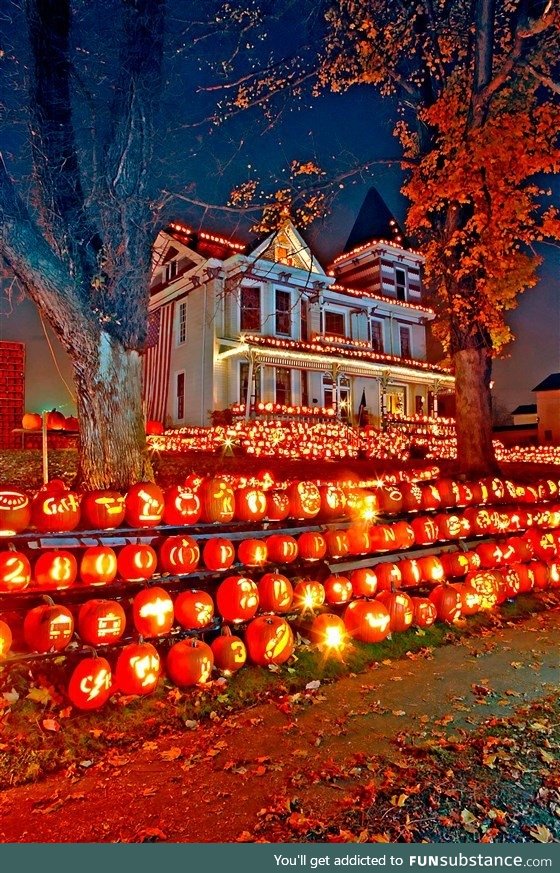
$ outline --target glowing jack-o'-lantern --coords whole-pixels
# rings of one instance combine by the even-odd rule
[[[231,540],[224,538],[213,538],[206,541],[202,553],[203,561],[208,570],[215,571],[226,570],[232,565],[235,557],[235,549]]]
[[[81,660],[75,668],[70,679],[68,689],[68,696],[71,702],[76,708],[87,711],[102,707],[108,700],[112,692],[112,677],[111,668],[108,661],[102,657],[89,657]]]
[[[411,598],[413,606],[413,625],[420,628],[429,627],[436,621],[437,615],[437,610],[435,605],[429,598],[417,596]]]
[[[132,527],[153,527],[161,523],[165,505],[164,494],[160,487],[150,482],[140,482],[132,486],[126,494],[125,503],[125,516],[127,524]]]
[[[422,575],[417,559],[402,559],[396,563],[401,575],[401,587],[405,588],[418,586],[422,579]]]
[[[354,523],[346,530],[346,536],[350,555],[361,555],[368,554],[370,550],[369,525],[366,524]]]
[[[467,519],[462,515],[454,513],[440,513],[435,516],[434,521],[437,525],[438,531],[438,539],[443,541],[459,539],[467,536],[470,531],[470,525]]]
[[[194,571],[198,565],[200,558],[200,550],[198,544],[192,537],[178,535],[168,537],[163,541],[159,548],[159,559],[162,571],[173,574],[188,574]]]
[[[78,526],[80,519],[80,507],[78,496],[70,491],[55,490],[51,483],[39,492],[32,503],[32,521],[40,532],[65,532],[73,530]]]
[[[397,548],[397,541],[395,532],[392,525],[375,525],[370,528],[369,534],[370,552],[377,553],[393,550]]]
[[[504,600],[516,597],[520,592],[520,587],[521,581],[518,573],[515,567],[509,566],[504,568],[499,572],[502,579],[501,593],[503,594]]]
[[[105,645],[117,642],[123,636],[125,629],[126,619],[123,607],[118,602],[110,600],[94,600],[88,601],[81,606],[78,615],[78,631],[81,638],[85,643],[92,645]]]
[[[290,516],[296,519],[311,519],[318,515],[321,509],[321,496],[318,486],[312,482],[306,481],[297,481],[290,484],[288,488],[288,495],[290,503]]]
[[[166,590],[158,586],[154,586],[141,591],[133,598],[132,613],[134,625],[138,633],[144,637],[157,637],[167,635],[171,630],[174,620],[174,607],[172,599]]]
[[[325,601],[325,591],[324,587],[320,582],[313,580],[301,580],[294,586],[294,594],[293,601],[294,607],[303,613],[313,612],[322,606]]]
[[[182,525],[195,524],[199,519],[202,511],[200,498],[193,488],[186,485],[176,485],[167,489],[164,494],[164,505],[163,520],[166,524],[175,525]]]
[[[334,605],[339,605],[344,604],[350,601],[352,597],[352,585],[350,581],[347,577],[338,574],[334,574],[327,577],[324,581],[325,594],[327,603]]]
[[[550,531],[541,530],[533,528],[525,533],[523,539],[531,545],[536,558],[548,562],[552,561],[556,558],[558,550],[554,534]]]
[[[206,683],[210,678],[214,664],[214,658],[212,650],[209,645],[200,640],[194,638],[175,643],[168,652],[166,663],[166,671],[172,682],[180,687],[187,687]]]
[[[17,490],[5,487],[0,490],[0,536],[10,536],[25,530],[29,525],[31,518],[31,502],[27,494]]]
[[[353,638],[365,643],[378,643],[385,639],[390,631],[390,613],[380,601],[364,601],[356,600],[348,604],[344,613],[344,623],[347,631]]]
[[[212,623],[214,616],[214,603],[209,593],[201,590],[188,590],[180,593],[176,598],[174,605],[175,616],[180,625],[187,629],[197,629],[207,627]]]
[[[402,507],[405,512],[410,513],[419,511],[422,507],[422,488],[415,482],[403,482],[400,486],[402,497]]]
[[[346,492],[346,513],[349,517],[358,521],[367,522],[372,522],[377,516],[379,512],[378,504],[376,494],[362,489],[354,488]]]
[[[250,622],[245,631],[245,641],[249,658],[253,663],[262,666],[283,664],[289,659],[294,650],[294,638],[290,626],[286,620],[278,616],[266,615],[257,618]]]
[[[343,489],[334,483],[330,483],[319,488],[321,507],[320,513],[322,517],[329,519],[342,517],[345,513],[346,499]]]
[[[440,496],[441,506],[445,508],[451,508],[457,506],[461,497],[458,483],[450,479],[440,479],[437,484],[437,488]]]
[[[267,499],[264,491],[254,488],[238,488],[235,493],[235,517],[240,520],[254,522],[260,521],[265,517],[267,509]]]
[[[415,518],[410,522],[414,533],[415,541],[418,545],[429,545],[435,543],[439,537],[439,529],[434,517],[422,515]]]
[[[128,544],[121,549],[117,557],[117,566],[119,575],[123,580],[132,582],[139,581],[145,581],[151,578],[155,571],[157,566],[157,556],[155,550],[149,545],[145,543],[138,543],[136,544]]]
[[[477,591],[470,585],[465,583],[459,583],[453,585],[453,586],[459,594],[461,601],[461,614],[466,617],[469,617],[478,613],[481,607],[481,598]]]
[[[497,532],[497,518],[492,511],[484,507],[472,507],[468,508],[464,511],[463,516],[470,526],[471,533],[475,535],[489,535]]]
[[[401,512],[403,507],[403,495],[401,489],[395,485],[391,484],[381,486],[374,491],[376,498],[380,513],[397,514]]]
[[[72,639],[74,628],[74,619],[69,609],[61,605],[57,605],[50,601],[49,603],[35,607],[27,612],[24,620],[23,629],[24,637],[27,645],[33,651],[42,653],[52,651],[61,651],[66,648]]]
[[[156,649],[152,644],[145,642],[136,642],[127,645],[123,648],[117,660],[115,671],[115,683],[118,690],[128,695],[146,695],[152,693],[157,686],[161,670],[161,664],[159,655]]]
[[[369,568],[365,567],[352,570],[349,578],[352,586],[353,595],[357,597],[373,597],[378,589],[378,580],[376,572],[373,568]]]
[[[82,499],[81,508],[83,525],[97,529],[116,529],[125,519],[125,497],[118,492],[109,490],[99,490],[84,494]]]
[[[87,585],[100,586],[110,584],[116,578],[117,572],[117,558],[116,554],[112,548],[108,546],[94,546],[86,549],[81,558],[79,571],[81,582]]]
[[[314,618],[309,628],[308,633],[310,640],[320,647],[319,648],[327,652],[335,652],[339,651],[344,647],[347,637],[347,633],[345,624],[341,617],[337,615],[329,613],[322,613]]]
[[[409,549],[415,542],[415,532],[412,524],[408,523],[407,521],[401,520],[392,525],[393,531],[396,538],[396,548],[401,549]]]
[[[504,563],[502,550],[499,544],[495,541],[491,541],[486,543],[482,543],[477,546],[475,550],[480,560],[480,564],[483,569],[490,569],[496,567]]]
[[[347,556],[350,550],[347,534],[345,530],[329,530],[325,532],[324,536],[327,548],[327,553],[330,558],[341,558]]]
[[[223,580],[216,591],[216,602],[219,613],[226,622],[240,622],[249,620],[256,614],[259,604],[259,595],[257,586],[253,580],[243,576],[230,576]]]
[[[303,560],[308,561],[313,561],[320,560],[326,555],[327,545],[325,538],[320,532],[310,531],[300,534],[297,541],[299,557]]]
[[[239,562],[248,567],[257,567],[261,566],[267,562],[268,554],[267,546],[265,541],[261,539],[251,539],[243,540],[238,545],[237,553]]]
[[[402,575],[400,567],[403,562],[393,563],[395,562],[380,562],[375,567],[375,574],[377,578],[377,591],[389,590],[393,590],[402,586]]]
[[[444,570],[444,576],[456,578],[465,576],[469,570],[469,560],[466,553],[457,551],[457,552],[440,553],[439,557]]]
[[[429,599],[435,604],[437,612],[438,619],[445,622],[452,623],[456,622],[461,616],[461,598],[455,586],[446,584],[437,586],[429,593]]]
[[[235,506],[235,495],[232,488],[225,479],[216,477],[203,481],[199,490],[199,495],[201,500],[202,512],[201,516],[202,520],[211,523],[218,522],[223,524],[228,523],[234,518]]]
[[[292,604],[293,596],[293,588],[291,583],[286,577],[281,574],[272,572],[262,576],[258,582],[259,605],[261,610],[265,612],[269,612],[284,613],[289,611]]]
[[[60,550],[58,551],[45,551],[40,555],[35,564],[33,573],[34,583],[37,587],[48,590],[69,588],[74,583],[78,571],[77,560],[71,552]]]
[[[23,553],[13,550],[0,551],[0,592],[7,592],[23,590],[30,584],[31,578],[31,567],[27,558]]]
[[[465,579],[465,583],[470,585],[479,595],[481,599],[480,607],[481,611],[486,611],[491,609],[497,604],[498,590],[498,578],[496,573],[491,570],[481,570],[468,573]]]
[[[274,534],[266,539],[266,543],[268,552],[268,562],[285,564],[294,562],[298,556],[298,544],[294,537],[287,534]]]
[[[0,660],[6,657],[6,656],[10,650],[12,643],[12,633],[9,625],[4,621],[0,619]]]
[[[390,631],[401,632],[406,630],[411,626],[414,615],[414,611],[411,598],[403,592],[382,591],[378,594],[376,599],[382,603],[388,611],[390,616]]]
[[[418,565],[421,575],[423,581],[434,583],[441,583],[445,576],[444,567],[439,557],[434,555],[418,557]]]
[[[220,635],[213,640],[211,647],[214,657],[214,661],[216,668],[226,674],[231,674],[236,672],[243,667],[247,659],[247,652],[245,644],[241,638],[232,634],[228,626],[224,626]]]
[[[290,500],[286,491],[276,490],[271,490],[266,493],[267,504],[266,517],[271,520],[275,520],[279,521],[284,520],[290,515]]]
[[[421,507],[424,510],[433,510],[441,508],[441,498],[437,483],[424,483],[421,488],[422,492]]]

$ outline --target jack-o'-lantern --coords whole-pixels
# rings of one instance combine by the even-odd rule
[[[173,683],[180,687],[187,687],[206,683],[210,678],[214,664],[214,658],[212,650],[209,645],[198,639],[194,638],[175,643],[168,652],[166,663],[166,672]]]
[[[445,508],[451,508],[457,506],[461,497],[458,485],[458,483],[450,479],[439,479],[437,485],[438,492],[440,496],[441,506]]]
[[[137,631],[141,636],[150,638],[162,636],[166,636],[171,631],[174,620],[174,607],[172,599],[166,590],[158,586],[154,586],[142,590],[135,595],[132,605],[132,616],[134,625]]]
[[[558,589],[560,586],[560,562],[555,561],[550,564],[549,588]]]
[[[214,658],[216,668],[227,675],[232,674],[236,672],[243,667],[247,659],[247,652],[245,644],[241,638],[232,634],[229,627],[225,626],[222,629],[221,634],[212,641],[211,646]]]
[[[402,632],[408,629],[412,624],[414,612],[411,598],[403,592],[382,591],[376,595],[376,599],[381,602],[388,612],[390,616],[390,628],[391,632]]]
[[[49,602],[33,608],[26,613],[23,626],[23,630],[25,641],[30,650],[41,653],[52,651],[61,651],[67,647],[72,638],[74,630],[74,620],[72,614],[68,608],[56,604],[49,598]]]
[[[70,491],[53,490],[54,486],[50,483],[39,491],[32,504],[32,522],[41,533],[65,532],[73,530],[78,526],[80,519],[80,507],[78,496]]]
[[[164,495],[164,504],[163,519],[164,523],[171,525],[185,525],[196,524],[200,518],[201,514],[201,502],[199,496],[193,488],[186,485],[175,485],[165,490]]]
[[[525,533],[523,537],[526,541],[530,543],[533,549],[534,554],[537,559],[549,562],[554,560],[557,555],[557,546],[555,538],[552,532],[533,528]]]
[[[0,619],[0,662],[9,653],[12,643],[12,634],[10,626],[4,621]]]
[[[233,489],[224,478],[216,477],[202,481],[199,491],[199,495],[201,502],[202,512],[201,517],[203,521],[211,523],[218,523],[225,524],[231,522],[234,517],[235,509],[235,495]]]
[[[397,547],[396,535],[392,525],[372,525],[369,532],[370,553],[378,553],[395,550]]]
[[[499,522],[499,517],[498,513],[485,507],[469,507],[463,513],[463,517],[470,526],[470,534],[487,536],[497,533]]]
[[[257,583],[259,599],[259,604],[261,611],[266,612],[285,613],[289,611],[291,607],[293,599],[293,588],[291,582],[286,577],[279,573],[271,572],[262,576]]]
[[[331,558],[341,558],[347,556],[350,550],[349,547],[348,538],[345,530],[327,530],[324,534],[327,550],[327,555]]]
[[[413,609],[413,625],[420,628],[430,627],[435,623],[437,616],[437,611],[434,603],[426,597],[416,596],[411,598]]]
[[[0,592],[6,592],[19,591],[25,589],[30,584],[31,578],[31,567],[27,558],[23,553],[13,550],[4,550],[0,552]]]
[[[321,533],[313,531],[301,533],[297,540],[299,557],[303,560],[308,561],[315,561],[320,560],[326,555],[327,545],[324,535]]]
[[[320,513],[322,518],[329,519],[338,518],[344,516],[346,504],[346,497],[342,488],[334,483],[330,483],[319,487],[320,498],[321,502],[321,508]]]
[[[109,600],[92,599],[83,604],[80,608],[78,615],[78,631],[83,642],[92,645],[107,645],[117,642],[124,635],[126,619],[123,607],[117,601]]]
[[[422,507],[422,487],[415,482],[403,482],[400,486],[402,497],[402,506],[404,512],[411,513],[418,512]]]
[[[267,508],[267,500],[264,491],[251,487],[246,488],[238,488],[235,492],[235,517],[239,520],[257,523],[265,517]]]
[[[367,522],[372,522],[379,514],[378,502],[375,493],[362,489],[354,488],[346,491],[346,513],[349,517],[358,521]]]
[[[421,575],[423,581],[433,584],[441,583],[445,577],[445,573],[443,565],[440,559],[437,555],[426,555],[418,558],[418,565]]]
[[[29,430],[34,431],[41,430],[42,426],[42,416],[38,413],[33,413],[25,412],[22,418],[22,428],[25,430]]]
[[[379,512],[383,514],[397,514],[403,511],[403,496],[400,488],[393,484],[388,485],[383,485],[375,489],[374,493],[376,497]]]
[[[162,422],[155,420],[148,420],[146,423],[146,435],[163,435],[164,431],[164,427]]]
[[[468,506],[472,506],[475,501],[475,495],[471,485],[471,483],[465,482],[457,482],[459,495],[457,501],[457,506],[463,508]]]
[[[326,603],[333,605],[341,605],[349,602],[352,597],[352,585],[349,579],[342,575],[334,574],[327,577],[323,583],[325,591]]]
[[[102,545],[87,548],[84,552],[81,558],[79,572],[81,582],[86,585],[100,586],[112,583],[116,577],[117,573],[117,555],[111,547]]]
[[[235,549],[231,540],[224,538],[211,538],[205,542],[202,553],[203,562],[207,569],[215,572],[228,569],[233,564],[235,557]]]
[[[401,587],[402,583],[402,574],[400,568],[401,562],[381,562],[375,565],[375,574],[377,578],[377,590],[379,591],[396,589]]]
[[[500,503],[506,498],[506,489],[503,480],[497,477],[492,478],[488,477],[482,481],[486,486],[490,503]]]
[[[208,592],[200,590],[187,590],[180,593],[176,598],[174,604],[175,617],[181,626],[187,629],[198,629],[206,627],[213,623],[214,613],[214,603],[211,596]]]
[[[313,518],[318,515],[321,509],[321,497],[318,486],[312,482],[306,481],[295,481],[290,484],[287,490],[290,503],[290,516],[296,519],[300,519],[304,520]]]
[[[88,657],[82,659],[74,669],[69,682],[68,691],[68,696],[71,702],[76,708],[86,711],[92,710],[102,707],[108,700],[112,692],[112,677],[111,668],[108,661],[102,657]]]
[[[475,550],[480,560],[480,564],[483,569],[490,569],[498,566],[504,563],[502,550],[499,544],[495,541],[478,544]]]
[[[200,558],[200,550],[197,542],[191,537],[184,535],[177,535],[165,538],[159,548],[159,561],[162,571],[175,575],[188,574],[194,571],[198,565]]]
[[[457,551],[455,552],[448,552],[440,553],[439,557],[444,570],[444,576],[454,578],[465,576],[469,570],[469,560],[465,553]]]
[[[410,523],[413,531],[416,544],[421,545],[429,545],[435,543],[439,537],[439,529],[434,517],[422,515],[413,519]]]
[[[117,559],[118,574],[123,580],[132,582],[141,581],[145,581],[151,578],[155,571],[157,566],[157,555],[154,549],[146,543],[132,543],[123,547],[119,552]]]
[[[13,535],[23,531],[28,527],[31,519],[31,502],[28,495],[21,491],[4,486],[0,491],[0,537]]]
[[[538,560],[534,560],[530,564],[534,580],[534,590],[545,590],[549,587],[550,579],[550,568],[544,561]]]
[[[524,485],[523,493],[520,497],[520,499],[523,503],[532,504],[537,503],[539,499],[537,486],[532,484]]]
[[[270,563],[288,564],[294,562],[298,556],[298,544],[295,538],[287,534],[274,534],[266,539],[268,555],[268,559]]]
[[[261,666],[280,665],[286,662],[291,656],[294,650],[294,639],[292,631],[287,621],[279,616],[271,615],[264,615],[256,618],[250,622],[245,631],[245,641],[249,658],[253,663]]]
[[[415,542],[415,534],[413,526],[408,521],[401,520],[392,525],[393,530],[396,538],[395,548],[400,549],[409,549]]]
[[[286,491],[278,490],[271,490],[266,492],[267,506],[266,513],[266,517],[271,520],[280,521],[284,520],[290,515],[290,500]]]
[[[373,597],[378,589],[378,580],[376,572],[373,568],[365,567],[352,570],[349,578],[352,586],[353,595],[356,597]]]
[[[389,635],[391,618],[388,609],[380,602],[375,600],[369,601],[354,600],[346,608],[344,614],[344,623],[347,631],[353,638],[366,643],[377,643],[382,641]]]
[[[147,642],[135,642],[127,645],[122,649],[117,660],[115,671],[115,684],[118,690],[127,695],[146,695],[151,693],[156,689],[161,670],[161,664],[159,655],[155,647]]]
[[[438,529],[438,539],[443,541],[460,539],[469,535],[470,527],[468,520],[462,515],[454,513],[439,513],[435,516],[434,521]]]
[[[96,490],[83,495],[81,504],[82,526],[97,529],[115,529],[125,520],[125,497],[118,492],[109,490]]]
[[[221,582],[216,593],[216,602],[219,613],[225,621],[237,623],[249,620],[255,615],[259,606],[259,595],[257,586],[254,581],[244,576],[229,576]]]
[[[477,591],[481,599],[480,608],[481,612],[490,610],[496,606],[498,595],[498,576],[493,570],[481,570],[469,572],[465,578],[465,584],[468,584]]]
[[[125,517],[127,524],[131,527],[153,527],[159,525],[162,521],[165,505],[164,495],[162,489],[154,483],[148,482],[140,482],[132,486],[127,493],[125,499]]]
[[[519,594],[523,594],[528,593],[534,589],[535,580],[533,570],[531,564],[521,563],[511,565],[516,570],[519,581]]]
[[[461,601],[461,614],[466,617],[469,617],[478,613],[481,608],[481,597],[477,591],[472,586],[467,583],[456,583],[453,586],[459,594]]]
[[[438,483],[434,482],[429,483],[424,483],[421,487],[422,492],[421,505],[422,510],[427,511],[440,509],[441,505],[441,498],[438,487]]]
[[[505,600],[516,597],[520,592],[520,578],[515,566],[508,566],[501,569],[500,574],[503,580],[502,591]]]
[[[262,566],[267,562],[268,556],[268,550],[265,540],[261,539],[255,539],[252,538],[240,541],[237,550],[237,555],[239,562],[248,567],[258,567]]]
[[[313,580],[301,580],[294,586],[293,606],[303,613],[309,612],[313,612],[324,604],[325,600],[325,590],[323,585],[319,581]]]
[[[429,595],[429,599],[435,604],[437,612],[438,619],[444,622],[452,624],[456,622],[461,616],[461,598],[455,586],[446,584],[434,587]]]
[[[337,615],[329,613],[322,613],[314,618],[309,628],[307,633],[311,641],[327,652],[335,651],[339,651],[344,647],[347,637],[347,633],[345,624],[342,618]]]
[[[422,579],[422,574],[417,560],[408,558],[396,562],[401,575],[401,580],[400,587],[404,588],[411,587],[415,587],[419,585]]]
[[[78,570],[76,557],[71,552],[63,550],[53,551],[49,550],[42,553],[36,561],[33,572],[34,586],[48,590],[69,588],[75,581]]]

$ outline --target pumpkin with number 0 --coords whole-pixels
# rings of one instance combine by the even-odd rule
[[[86,585],[99,586],[106,585],[112,583],[116,577],[117,573],[117,555],[111,547],[102,545],[87,548],[84,552],[81,559],[79,573],[81,582]]]
[[[117,557],[117,566],[119,575],[123,580],[132,582],[141,581],[145,581],[151,578],[155,571],[157,566],[157,555],[154,549],[146,543],[139,543],[135,544],[128,544],[121,549]]]

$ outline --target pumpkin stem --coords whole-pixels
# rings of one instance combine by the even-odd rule
[[[41,596],[43,601],[44,600],[49,606],[54,606],[55,604],[53,599],[49,595],[45,594]]]

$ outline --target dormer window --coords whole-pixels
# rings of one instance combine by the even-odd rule
[[[177,260],[171,260],[165,265],[164,270],[164,279],[165,283],[170,283],[177,275]]]
[[[395,267],[395,281],[396,295],[398,300],[406,301],[407,281],[407,276],[406,272],[403,268]]]

